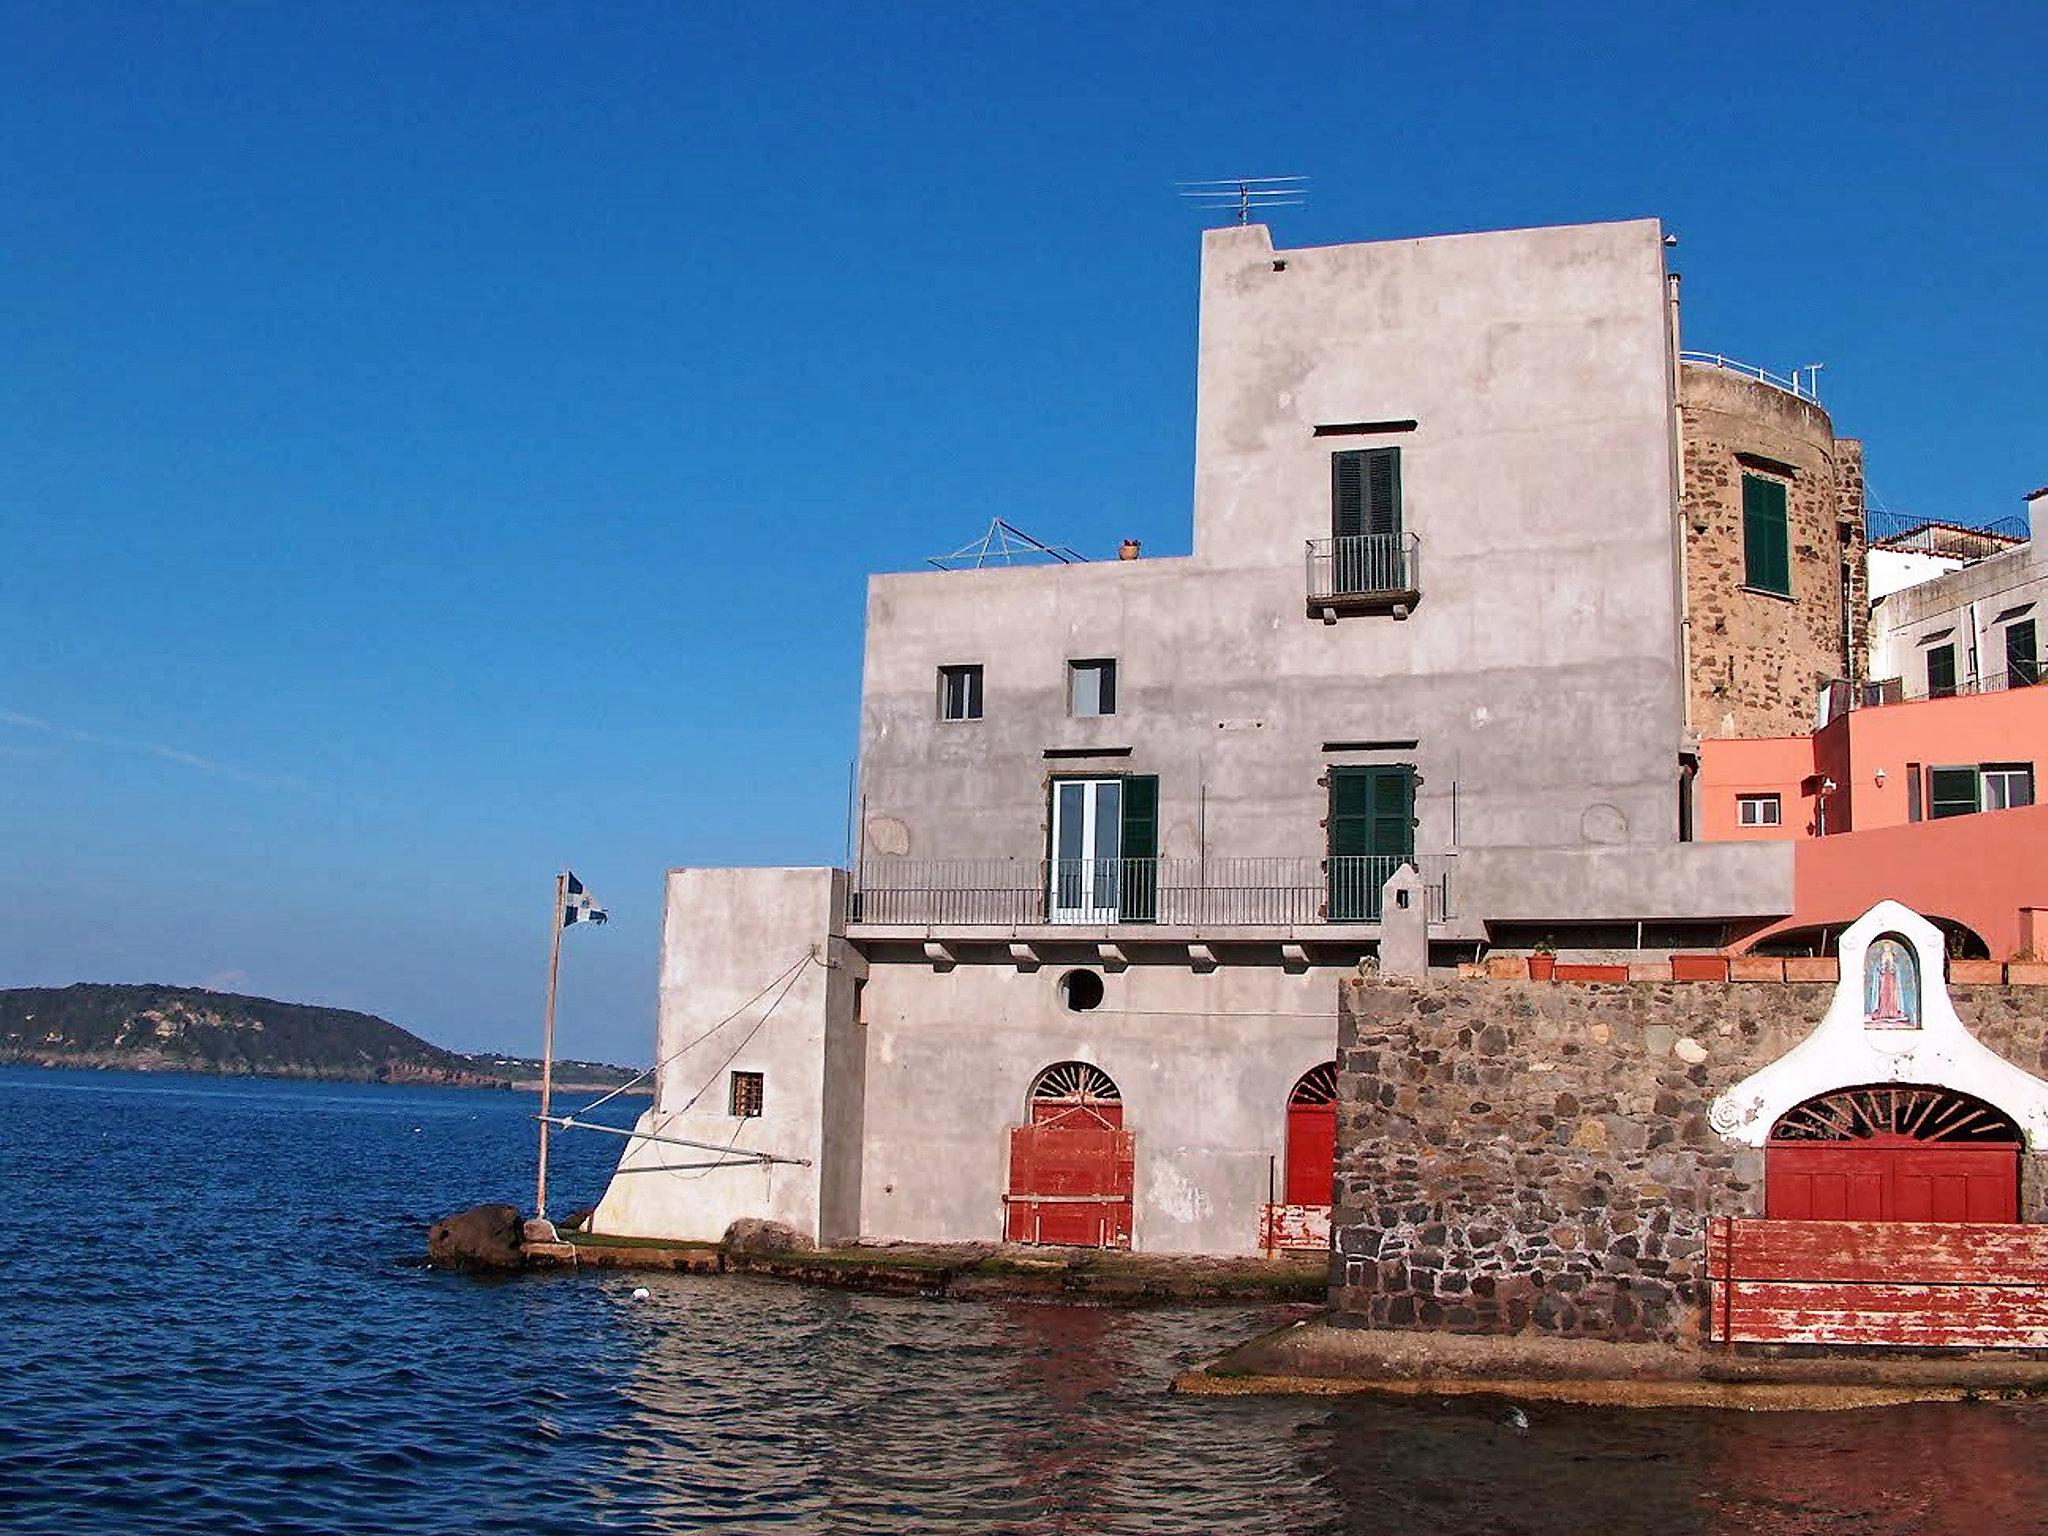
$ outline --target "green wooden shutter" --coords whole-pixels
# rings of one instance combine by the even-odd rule
[[[1979,789],[1979,771],[1974,767],[1937,768],[1930,769],[1930,820],[1975,813],[1980,810]]]
[[[2008,687],[2030,686],[2039,681],[2040,671],[2038,658],[2035,622],[2029,619],[2008,626],[2005,632],[2005,643]]]
[[[1394,872],[1389,860],[1413,857],[1413,768],[1400,766],[1338,767],[1330,770],[1328,909],[1331,921],[1374,921],[1379,915],[1380,886]]]
[[[1367,461],[1367,532],[1378,535],[1397,535],[1401,527],[1399,450],[1395,448],[1369,450]]]
[[[1366,452],[1353,450],[1332,455],[1332,533],[1335,538],[1355,537],[1367,531]]]
[[[1121,922],[1151,922],[1156,920],[1158,891],[1158,778],[1154,775],[1130,775],[1122,777],[1122,820],[1120,854],[1124,862],[1119,909]]]
[[[1746,474],[1742,478],[1744,522],[1745,583],[1753,588],[1790,595],[1789,547],[1786,489],[1784,483]]]
[[[1930,698],[1953,696],[1956,691],[1956,651],[1953,644],[1930,648],[1926,653],[1927,694]]]

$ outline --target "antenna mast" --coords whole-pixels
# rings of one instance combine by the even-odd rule
[[[1309,178],[1304,176],[1230,178],[1180,182],[1176,184],[1179,195],[1204,211],[1235,211],[1237,225],[1249,224],[1253,210],[1303,206],[1307,203]]]

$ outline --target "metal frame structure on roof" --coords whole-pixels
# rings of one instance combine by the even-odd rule
[[[990,566],[1049,563],[1067,564],[1088,563],[1086,557],[1069,547],[1048,545],[998,516],[992,520],[984,534],[951,552],[927,558],[927,563],[941,570],[981,569]]]

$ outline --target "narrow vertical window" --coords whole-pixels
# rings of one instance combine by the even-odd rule
[[[1751,588],[1787,596],[1791,594],[1786,485],[1780,481],[1745,473],[1742,477],[1744,525],[1745,584]]]
[[[1929,648],[1926,653],[1927,698],[1952,697],[1956,692],[1956,649],[1953,643]]]
[[[1109,658],[1069,661],[1069,695],[1070,713],[1077,718],[1108,716],[1117,713],[1117,663]]]
[[[1402,523],[1400,449],[1390,447],[1339,452],[1332,456],[1333,480],[1332,534],[1338,538],[1399,535]]]
[[[764,1074],[759,1072],[735,1071],[730,1074],[729,1101],[729,1112],[733,1117],[750,1118],[761,1116],[763,1111],[764,1089]]]
[[[1907,764],[1907,819],[1909,823],[1917,823],[1923,819],[1923,788],[1922,765],[1916,762]]]
[[[2009,688],[2030,686],[2040,680],[2035,621],[2029,619],[2008,625],[2005,631],[2006,683]]]
[[[939,709],[941,721],[969,721],[981,719],[983,714],[983,668],[980,664],[943,666],[939,668]]]

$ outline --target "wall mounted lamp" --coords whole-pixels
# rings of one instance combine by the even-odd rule
[[[1886,771],[1882,766],[1875,771],[1874,780],[1877,787],[1882,788],[1886,782],[1887,776]]]

